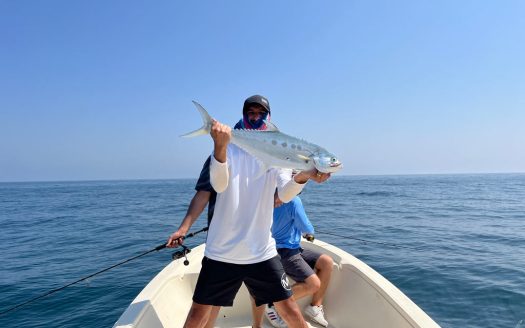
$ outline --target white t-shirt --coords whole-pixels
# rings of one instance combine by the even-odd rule
[[[228,263],[243,264],[250,264],[265,261],[277,255],[275,241],[271,235],[271,226],[273,219],[274,192],[277,186],[279,190],[280,199],[288,201],[301,191],[304,185],[291,180],[291,170],[281,169],[271,169],[256,178],[259,173],[259,164],[255,158],[233,144],[228,145],[226,163],[218,163],[212,154],[210,166],[210,178],[212,186],[218,191],[214,214],[209,228],[205,251],[205,256],[211,259]]]

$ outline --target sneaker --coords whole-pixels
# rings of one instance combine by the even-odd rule
[[[274,307],[267,306],[265,309],[265,313],[268,320],[271,324],[273,327],[280,328],[287,328],[286,324],[282,319],[277,312]]]
[[[316,306],[308,305],[305,309],[305,314],[313,321],[327,328],[328,324],[328,323],[324,315],[323,305]]]

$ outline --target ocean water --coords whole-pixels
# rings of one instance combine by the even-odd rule
[[[301,196],[308,214],[317,231],[317,238],[326,240],[355,255],[391,281],[443,327],[489,327],[516,328],[525,317],[525,174],[486,174],[482,175],[448,175],[335,177],[325,184],[309,183]],[[148,250],[164,242],[169,234],[175,230],[183,217],[193,193],[194,180],[166,180],[162,181],[127,181],[0,183],[0,312],[20,303]],[[110,327],[149,280],[171,260],[171,250],[160,250],[0,316],[0,327]],[[205,239],[202,234],[186,241],[189,246],[200,244]],[[204,215],[194,224],[194,231],[205,226]]]

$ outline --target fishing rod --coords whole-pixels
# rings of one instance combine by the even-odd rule
[[[381,242],[373,241],[368,240],[354,237],[341,235],[330,232],[325,231],[321,231],[317,229],[316,228],[316,232],[322,234],[330,235],[343,238],[348,239],[356,240],[361,242],[366,243],[378,244],[391,247],[401,248],[420,251],[422,249],[413,247],[406,246],[390,243]]]
[[[0,312],[0,316],[17,309],[25,305],[55,293],[80,282],[88,279],[119,266],[144,256],[150,253],[166,248],[166,243],[164,243],[159,245],[154,248],[135,256],[120,262],[116,264],[101,270],[70,283],[58,288],[53,289],[39,296],[33,298],[24,302],[18,304],[8,309],[4,310]],[[190,252],[190,249],[185,246],[181,245],[183,247],[183,251],[175,252],[171,258],[176,259],[187,256],[185,255]],[[202,229],[192,233],[191,233],[179,238],[182,239],[187,239],[193,237],[199,233],[207,231],[208,227]],[[186,265],[190,264],[186,257],[184,263]]]

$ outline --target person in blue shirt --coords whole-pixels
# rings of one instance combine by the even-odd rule
[[[301,199],[297,196],[287,203],[282,203],[276,195],[272,230],[272,234],[276,241],[277,252],[280,256],[286,274],[296,282],[291,289],[296,300],[312,294],[311,304],[305,308],[305,314],[313,321],[325,327],[329,325],[325,317],[322,303],[332,273],[333,261],[330,256],[312,251],[302,249],[300,244],[302,234],[308,240],[313,241],[314,229],[305,212]],[[277,327],[276,320],[270,319],[278,315],[270,305],[266,312],[268,319]]]

